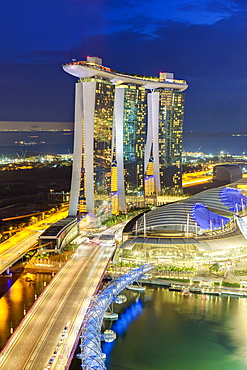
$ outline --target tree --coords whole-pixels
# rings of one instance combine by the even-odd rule
[[[220,267],[218,263],[215,263],[209,267],[210,272],[213,273],[217,273],[219,271]]]

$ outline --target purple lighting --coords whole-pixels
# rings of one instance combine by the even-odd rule
[[[198,225],[201,229],[209,230],[211,229],[215,230],[220,229],[226,225],[230,220],[229,218],[221,216],[213,212],[208,210],[205,205],[200,203],[196,203],[193,207],[191,213],[194,220]]]

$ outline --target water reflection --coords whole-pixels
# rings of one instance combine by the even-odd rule
[[[37,296],[40,295],[46,285],[48,284],[52,277],[51,274],[46,274],[42,273],[38,274],[32,274],[29,273],[25,274],[21,274],[16,281],[16,277],[8,278],[4,280],[0,280],[2,282],[2,289],[8,290],[7,289],[10,285],[10,289],[1,297],[0,302],[0,349],[2,349],[10,336],[12,329],[18,326],[18,325],[24,316],[25,312],[29,310]]]
[[[0,299],[0,318],[1,316],[0,325],[0,332],[2,333],[8,331],[8,327],[7,323],[8,323],[9,312],[9,308],[8,303],[6,297],[2,297],[2,299]]]
[[[136,319],[142,312],[143,308],[143,304],[140,298],[138,297],[134,303],[133,303],[120,315],[118,320],[113,322],[114,323],[105,322],[103,327],[106,328],[110,328],[114,331],[116,332],[117,336],[121,336],[124,335],[132,321]],[[102,346],[102,351],[108,356],[111,352],[113,348],[114,344],[114,342],[108,343],[104,342]]]
[[[219,297],[193,294],[185,295],[179,292],[171,292],[162,288],[147,288],[146,292],[141,299],[136,301],[138,294],[131,292],[125,292],[129,300],[122,306],[114,305],[114,311],[120,313],[120,321],[112,324],[112,329],[116,331],[118,335],[116,341],[110,346],[103,346],[103,351],[107,352],[107,370],[131,369],[140,370],[162,370],[167,369],[178,370],[197,369],[204,370],[222,368],[229,370],[237,369],[242,370],[246,369],[247,359],[246,353],[247,343],[247,298],[241,298]],[[133,315],[133,319],[128,320],[127,309],[132,309],[139,301],[141,305],[140,313]],[[121,324],[125,317],[126,322]]]

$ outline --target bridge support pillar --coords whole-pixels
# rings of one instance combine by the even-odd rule
[[[0,275],[6,277],[11,277],[12,275],[11,271],[10,273],[10,268],[9,267]]]

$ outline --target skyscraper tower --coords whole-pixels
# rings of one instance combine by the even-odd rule
[[[159,78],[131,75],[117,72],[103,66],[101,58],[87,57],[87,62],[74,62],[63,65],[63,70],[79,79],[76,85],[74,146],[74,157],[71,188],[69,215],[75,215],[81,212],[89,212],[97,216],[107,213],[117,213],[126,211],[127,206],[144,203],[145,194],[159,194],[170,188],[181,189],[182,128],[184,108],[184,96],[183,92],[187,87],[186,81],[175,80],[172,74],[162,73]]]

